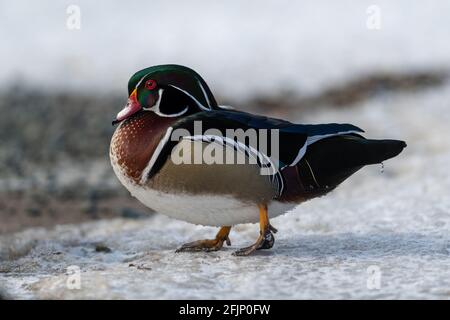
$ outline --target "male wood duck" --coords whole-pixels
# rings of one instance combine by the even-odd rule
[[[260,235],[254,244],[236,251],[234,255],[245,256],[259,249],[268,249],[273,246],[276,229],[270,224],[269,219],[283,214],[304,201],[325,195],[365,165],[376,164],[398,155],[406,146],[406,142],[395,140],[369,140],[360,135],[365,131],[351,124],[328,124],[310,125],[294,124],[288,121],[255,115],[219,106],[205,81],[194,71],[181,65],[158,65],[141,70],[134,74],[128,82],[128,102],[112,123],[119,124],[113,135],[110,147],[110,159],[115,173],[122,184],[143,204],[168,216],[196,224],[221,227],[214,239],[191,242],[180,247],[176,252],[220,250],[225,242],[230,245],[229,234],[233,225],[260,222]],[[248,132],[270,134],[264,138],[276,143],[266,150],[250,144]],[[200,161],[191,155],[196,153],[200,149],[200,155],[211,154],[217,159],[228,159],[233,161],[209,161],[206,157]],[[247,133],[244,139],[229,138],[226,133],[231,130]],[[194,131],[199,123],[202,127],[201,133]],[[236,161],[240,156],[244,161]]]

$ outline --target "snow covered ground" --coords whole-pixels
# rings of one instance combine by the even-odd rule
[[[107,220],[77,225],[58,226],[52,230],[32,229],[11,235],[0,237],[0,284],[9,296],[17,298],[126,298],[182,299],[209,298],[215,299],[236,298],[270,298],[274,299],[317,298],[407,298],[450,299],[450,177],[448,173],[450,155],[448,102],[450,98],[450,85],[418,94],[393,95],[369,101],[354,108],[319,113],[304,117],[297,115],[297,120],[308,122],[347,121],[365,128],[368,136],[406,139],[409,147],[398,157],[385,163],[384,173],[376,166],[366,168],[348,180],[329,196],[303,204],[284,216],[272,220],[279,230],[273,250],[258,253],[250,257],[233,257],[232,251],[255,240],[258,231],[256,225],[242,225],[233,229],[231,234],[232,246],[216,253],[175,254],[174,249],[184,242],[213,236],[216,230],[176,221],[157,214],[143,220]],[[72,266],[79,266],[81,273],[81,289],[69,289],[66,282],[74,277],[66,272]],[[105,252],[103,246],[109,248],[111,252]]]

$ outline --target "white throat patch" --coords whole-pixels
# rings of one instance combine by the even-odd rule
[[[165,89],[159,89],[158,92],[159,97],[155,104],[150,108],[143,108],[143,110],[150,111],[152,111],[158,115],[162,117],[177,117],[182,115],[188,111],[189,107],[187,106],[180,112],[173,114],[166,114],[161,112],[160,109],[160,104],[163,96],[164,90]]]

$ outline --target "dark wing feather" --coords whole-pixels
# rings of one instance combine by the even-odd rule
[[[212,110],[214,111],[201,112],[190,115],[179,120],[172,125],[173,130],[180,129],[185,129],[191,136],[200,133],[194,132],[196,120],[201,122],[202,134],[209,129],[215,129],[220,131],[226,137],[226,129],[240,129],[244,130],[251,129],[267,129],[268,136],[267,141],[270,148],[271,135],[270,129],[278,129],[279,139],[279,159],[278,168],[282,168],[292,163],[296,158],[300,150],[307,142],[308,137],[316,136],[329,135],[352,131],[357,132],[364,132],[359,128],[349,124],[335,124],[337,123],[314,125],[308,125],[294,124],[288,121],[231,110]],[[171,151],[179,141],[169,140],[164,146],[149,173],[149,178],[158,172],[170,155]],[[265,150],[270,157],[271,151],[269,147],[269,150]]]

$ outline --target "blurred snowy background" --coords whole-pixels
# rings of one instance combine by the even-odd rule
[[[450,82],[450,2],[440,1],[417,2],[403,1],[205,1],[40,1],[0,1],[0,115],[0,296],[16,298],[344,298],[450,298],[450,210],[448,165],[450,161]],[[378,167],[365,168],[326,198],[311,201],[272,222],[280,230],[274,250],[244,260],[230,256],[231,250],[211,254],[175,255],[172,250],[183,242],[213,235],[215,230],[173,221],[143,207],[120,186],[109,167],[108,150],[112,129],[110,121],[126,101],[126,85],[130,75],[141,68],[162,63],[184,64],[200,72],[220,102],[244,110],[276,116],[299,122],[351,122],[365,129],[369,137],[406,139],[408,147],[399,157],[387,162],[383,174]],[[245,245],[257,235],[256,226],[244,225],[231,232],[233,248]],[[83,281],[80,290],[68,290],[66,270],[69,265],[79,265]],[[371,265],[381,272],[380,288],[369,287]],[[74,16],[73,5],[80,10],[80,30],[66,27]]]

